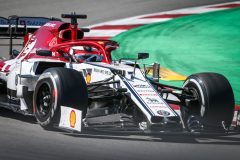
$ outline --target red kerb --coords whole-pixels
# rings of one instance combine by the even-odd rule
[[[190,15],[192,14],[159,14],[161,15],[157,15],[147,16],[140,19],[151,18],[176,18]]]

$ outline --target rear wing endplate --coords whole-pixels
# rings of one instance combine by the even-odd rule
[[[9,16],[8,18],[0,17],[0,36],[3,37],[7,37],[11,38],[18,37],[22,37],[27,33],[32,33],[36,31],[39,28],[46,23],[50,21],[61,21],[61,19],[55,18],[37,17],[26,17],[20,16],[22,17],[17,16],[13,15],[15,16]]]
[[[0,39],[9,39],[9,55],[12,55],[12,49],[13,45],[20,45],[18,44],[13,44],[13,39],[20,39],[24,37],[27,33],[31,33],[35,32],[35,31],[46,23],[50,21],[61,21],[61,19],[55,18],[37,17],[32,17],[18,16],[15,15],[11,16],[7,17],[9,18],[0,17]],[[0,44],[4,46],[6,44]]]

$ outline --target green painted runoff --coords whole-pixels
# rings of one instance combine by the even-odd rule
[[[235,96],[235,100],[237,104],[240,104],[240,19],[239,21],[240,13],[240,8],[235,8],[222,11],[194,15],[177,18],[167,22],[155,23],[138,27],[111,38],[120,44],[120,48],[118,50],[114,51],[112,55],[114,59],[125,58],[135,58],[138,52],[147,52],[151,55],[149,59],[140,62],[150,64],[154,62],[159,62],[164,67],[186,76],[194,73],[203,72],[215,72],[220,73],[226,76],[230,82],[233,88]],[[163,81],[163,83],[181,86],[183,82],[175,81]]]

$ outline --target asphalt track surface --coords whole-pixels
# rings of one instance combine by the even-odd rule
[[[161,135],[157,136],[151,135],[126,135],[118,134],[118,135],[102,133],[77,134],[73,134],[62,132],[53,132],[43,130],[35,121],[34,117],[26,117],[9,111],[4,109],[0,109],[0,160],[9,160],[14,159],[18,160],[53,159],[59,160],[66,159],[77,160],[94,159],[102,159],[106,160],[111,159],[135,159],[139,160],[144,159],[202,159],[238,159],[240,156],[239,150],[240,142],[240,136],[236,135],[220,136],[221,137],[210,136],[202,137],[178,135]],[[40,0],[36,1],[28,0],[0,0],[0,16],[6,17],[14,14],[28,16],[53,16],[58,17],[62,13],[68,13],[72,11],[79,13],[85,13],[89,15],[89,19],[81,22],[82,25],[88,25],[110,20],[150,13],[170,10],[203,5],[212,4],[220,2],[229,2],[226,0],[203,0],[199,1],[187,0],[124,0],[84,0],[86,1],[76,0],[69,1],[63,0]],[[1,49],[0,56],[8,55]]]

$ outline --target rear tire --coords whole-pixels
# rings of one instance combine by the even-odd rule
[[[85,117],[87,109],[88,100],[87,87],[84,79],[81,73],[77,71],[72,69],[62,68],[50,68],[45,71],[39,78],[36,85],[33,97],[34,98],[33,103],[34,108],[35,116],[39,124],[45,129],[49,130],[53,130],[53,126],[59,124],[61,111],[61,106],[65,106],[81,110],[82,112],[82,116]]]
[[[194,74],[188,77],[188,78],[183,85],[183,88],[187,88],[189,94],[197,98],[197,102],[193,103],[189,106],[181,107],[181,113],[184,121],[187,122],[191,116],[201,117],[203,123],[204,129],[211,129],[222,128],[222,123],[224,120],[225,127],[229,128],[232,122],[233,117],[234,113],[234,97],[231,85],[228,81],[223,75],[215,73],[197,73],[199,74]]]

